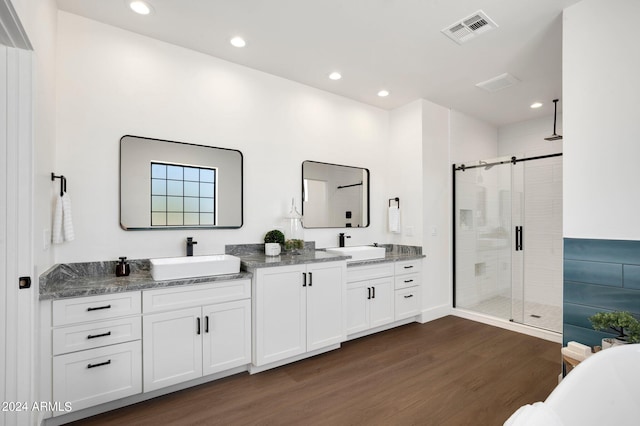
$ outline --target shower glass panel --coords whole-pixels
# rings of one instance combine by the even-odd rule
[[[454,165],[455,267],[455,307],[561,333],[562,323],[562,154],[553,155],[529,158],[504,157],[490,160]]]
[[[522,269],[513,266],[512,249],[515,233],[512,221],[513,197],[511,186],[512,173],[508,157],[491,160],[467,163],[465,168],[455,171],[455,245],[456,249],[455,272],[456,289],[455,306],[508,320],[512,318],[512,275]]]
[[[562,157],[552,157],[525,161],[517,165],[522,165],[523,205],[523,257],[523,285],[521,301],[522,323],[558,332],[562,332],[562,274],[563,268],[562,211]]]

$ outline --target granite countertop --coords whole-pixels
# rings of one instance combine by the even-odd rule
[[[265,256],[262,244],[226,246],[226,253],[238,256],[241,260],[241,269],[239,273],[183,279],[156,281],[152,278],[150,271],[150,263],[148,259],[128,260],[132,272],[127,277],[115,277],[115,261],[60,264],[54,266],[40,276],[39,283],[39,299],[44,300],[88,296],[167,287],[209,283],[217,281],[225,281],[241,279],[249,279],[253,276],[252,271],[258,268],[347,260],[347,267],[425,258],[421,247],[393,245],[380,245],[386,249],[385,258],[349,262],[351,257],[329,253],[321,249],[316,251],[314,242],[305,242],[305,248],[298,255],[284,252],[278,256]]]
[[[130,260],[131,275],[124,277],[115,277],[115,261],[60,264],[54,266],[40,276],[39,285],[40,292],[39,299],[44,300],[108,294],[131,291],[197,284],[242,279],[251,279],[252,273],[242,271],[236,274],[230,274],[183,279],[158,281],[153,280],[150,271],[150,265],[148,260]]]
[[[348,260],[351,256],[345,256],[332,254],[319,250],[305,250],[296,255],[288,253],[283,253],[277,256],[268,256],[263,253],[255,253],[238,255],[241,260],[241,266],[243,270],[251,271],[257,268],[270,267],[325,262]]]
[[[413,253],[407,253],[387,252],[384,258],[374,259],[355,261],[347,261],[347,267],[351,267],[382,263],[402,261],[409,260],[421,259],[427,256],[423,254]]]

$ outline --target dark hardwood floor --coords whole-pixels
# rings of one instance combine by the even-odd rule
[[[561,367],[560,345],[532,337],[455,317],[450,316],[422,325],[416,323],[344,343],[341,349],[254,375],[243,373],[73,423],[77,425],[481,425],[501,425],[520,406],[545,399],[555,386]]]

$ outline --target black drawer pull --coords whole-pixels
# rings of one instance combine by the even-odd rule
[[[411,295],[405,295],[404,298],[409,298],[413,297],[413,294],[409,294]]]
[[[87,308],[87,311],[93,311],[105,309],[110,309],[111,307],[111,305],[107,305],[105,306],[95,307],[91,307]]]
[[[111,364],[111,360],[108,360],[108,361],[100,363],[94,364],[88,364],[87,368],[93,368],[101,366],[103,366]]]
[[[88,334],[87,339],[99,338],[100,337],[110,336],[111,334],[110,330],[109,332],[104,333],[95,335],[89,335]]]
[[[411,280],[404,280],[404,283],[409,283],[413,282],[413,279],[409,279]]]
[[[404,269],[409,269],[413,268],[413,265],[407,265],[409,266],[404,266]]]

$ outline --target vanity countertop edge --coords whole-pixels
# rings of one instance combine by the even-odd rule
[[[114,271],[115,265],[114,261],[59,264],[54,265],[41,275],[39,279],[39,300],[53,300],[78,297],[100,295],[172,287],[214,283],[218,281],[226,281],[246,279],[251,279],[255,270],[261,268],[338,261],[347,261],[347,267],[354,267],[382,263],[419,259],[426,257],[423,253],[405,253],[387,252],[385,258],[364,260],[349,262],[350,256],[346,256],[331,254],[321,250],[306,250],[299,254],[283,254],[279,256],[267,256],[262,253],[239,255],[241,262],[241,271],[237,273],[170,280],[156,281],[151,277],[149,259],[134,260],[130,261],[132,271],[129,276],[121,277],[116,277]]]

